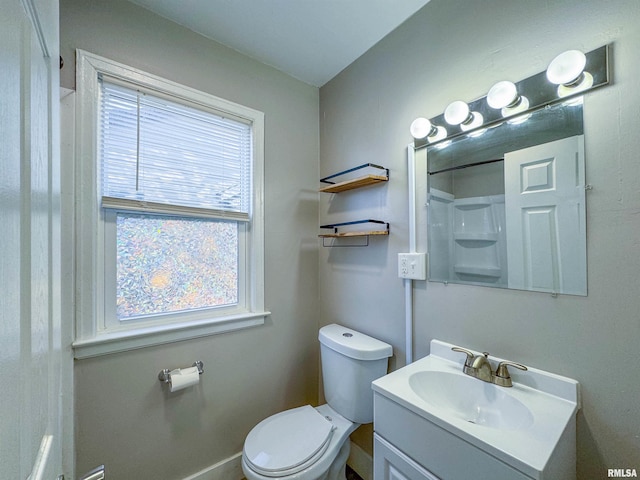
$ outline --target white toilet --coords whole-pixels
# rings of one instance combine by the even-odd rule
[[[319,334],[324,391],[327,404],[315,408],[308,405],[288,410],[274,415],[262,421],[252,429],[245,440],[242,458],[243,472],[248,480],[344,480],[346,463],[350,448],[349,436],[359,425],[373,422],[373,394],[370,383],[387,373],[388,357],[392,356],[392,346],[363,334],[333,323],[320,329]]]

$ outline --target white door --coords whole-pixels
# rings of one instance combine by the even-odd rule
[[[57,11],[57,0],[0,0],[0,282],[0,369],[3,383],[0,390],[0,479],[56,479],[62,472],[60,426],[61,317],[60,308],[60,220],[58,129],[59,69]]]
[[[586,233],[584,153],[584,137],[580,135],[504,154],[505,192],[508,270],[508,288],[524,289],[580,295],[586,295]]]

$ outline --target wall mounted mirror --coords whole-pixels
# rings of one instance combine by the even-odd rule
[[[469,135],[457,136],[446,142],[427,147],[429,281],[469,284],[575,295],[587,295],[586,257],[585,172],[582,99],[578,98],[566,103],[557,103]]]
[[[549,64],[547,70],[516,83],[504,79],[493,85],[486,96],[468,103],[457,100],[449,104],[441,115],[429,119],[418,117],[410,126],[414,150],[427,148],[427,230],[429,257],[429,280],[555,293],[587,296],[585,191],[590,188],[585,182],[585,165],[582,96],[592,90],[609,84],[609,45],[585,53],[572,49],[557,55]]]

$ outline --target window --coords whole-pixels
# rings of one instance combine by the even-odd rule
[[[76,166],[79,187],[76,196],[77,259],[77,331],[74,346],[77,357],[95,355],[263,324],[266,314],[263,303],[263,214],[262,210],[263,114],[99,57],[78,50],[78,104]]]
[[[107,311],[107,317],[115,327],[121,323],[147,320],[161,315],[181,313],[191,313],[204,309],[237,307],[243,297],[239,290],[238,272],[239,242],[239,227],[236,222],[190,217],[136,214],[115,211],[106,213],[107,223],[113,226],[106,230],[115,246],[107,250],[108,259],[115,254],[115,274],[107,279],[106,298],[112,299],[112,309]]]

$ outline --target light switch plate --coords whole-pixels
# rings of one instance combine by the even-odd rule
[[[398,276],[402,278],[418,280],[426,280],[426,253],[398,253]]]

